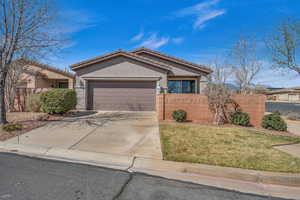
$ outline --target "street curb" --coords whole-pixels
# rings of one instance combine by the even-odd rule
[[[162,176],[166,174],[174,174],[174,176],[179,175],[179,177],[186,176],[195,175],[229,179],[248,182],[265,184],[280,185],[285,186],[300,187],[300,174],[268,172],[235,168],[215,166],[209,165],[188,163],[169,161],[154,159],[103,153],[86,152],[82,151],[57,148],[52,148],[29,145],[4,143],[5,142],[0,142],[0,150],[8,152],[32,156],[41,158],[57,160],[91,165],[122,170],[126,170],[129,168],[134,172],[139,172]]]
[[[114,169],[125,170],[131,166],[133,161],[133,157],[113,154],[101,153],[88,152],[75,150],[71,150],[53,147],[53,148],[29,145],[18,144],[0,143],[0,151],[8,152],[17,154],[30,156],[61,161],[71,162],[75,163],[86,164]]]
[[[140,172],[151,170],[159,171],[163,174],[165,172],[183,173],[190,174],[197,174],[206,176],[217,177],[236,180],[256,183],[269,184],[279,185],[286,186],[300,187],[300,174],[290,173],[286,173],[268,172],[227,167],[214,166],[210,165],[198,164],[178,162],[161,160],[157,160],[137,157],[135,161],[134,167],[132,169],[133,171]]]

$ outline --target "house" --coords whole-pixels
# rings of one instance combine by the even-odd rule
[[[23,70],[20,76],[20,81],[18,84],[18,88],[74,88],[74,74],[67,72],[51,66],[44,64],[38,63],[38,62],[26,59],[22,59],[17,61],[22,62],[22,65],[24,65]]]
[[[289,88],[283,89],[273,90],[266,92],[267,98],[269,100],[285,101],[294,102],[300,101],[300,87],[291,87],[293,88]]]
[[[78,109],[84,109],[118,111],[154,111],[156,107],[156,94],[161,93],[187,93],[191,94],[198,93],[202,93],[207,83],[208,75],[213,71],[206,67],[148,49],[144,48],[140,48],[133,51],[124,51],[120,50],[101,56],[97,57],[74,64],[70,68],[75,72],[76,82],[75,87],[77,94],[77,103]]]

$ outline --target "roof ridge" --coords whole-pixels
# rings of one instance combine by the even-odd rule
[[[98,59],[111,55],[122,52],[124,52],[123,50],[119,49],[112,52],[103,54],[99,56],[98,56],[88,59],[78,62],[69,66],[71,69],[77,66],[88,63],[89,62],[91,62]]]
[[[169,54],[161,53],[161,52],[150,49],[144,47],[138,48],[132,51],[131,52],[136,54],[137,52],[142,51],[151,52],[151,53],[159,55],[163,57],[166,57],[174,61],[174,60],[178,62],[184,63],[190,66],[193,66],[203,70],[204,71],[208,72],[209,73],[213,72],[214,71],[207,67],[205,67],[205,66],[190,62],[180,58],[168,55]]]
[[[99,56],[76,63],[70,66],[71,69],[75,69],[78,68],[83,67],[86,65],[94,63],[92,62],[97,62],[97,60],[101,59],[105,59],[106,57],[110,57],[115,55],[116,54],[126,55],[140,60],[141,61],[142,61],[154,64],[158,67],[168,70],[172,69],[171,68],[169,65],[164,63],[140,56],[136,54],[132,53],[128,51],[121,50],[117,50],[100,56]]]
[[[142,59],[155,63],[162,65],[163,65],[168,68],[171,69],[173,68],[169,65],[165,63],[158,61],[148,58],[135,54],[128,51],[125,52],[128,53],[132,55],[140,58],[141,59]]]
[[[72,73],[65,71],[61,69],[57,68],[56,67],[41,63],[40,62],[25,58],[21,58],[15,61],[17,62],[21,60],[23,60],[25,63],[40,67],[45,69],[54,71],[54,72],[66,75],[66,76],[74,78],[75,75]]]

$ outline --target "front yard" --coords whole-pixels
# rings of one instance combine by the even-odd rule
[[[278,135],[273,135],[250,129],[233,127],[232,128],[181,124],[161,124],[160,127],[161,140],[164,159],[167,160],[215,165],[240,168],[279,172],[287,172],[300,173],[300,158],[295,157],[271,147],[274,145],[288,144],[300,142],[300,138],[296,138]]]
[[[16,123],[21,124],[22,128],[21,130],[18,130],[10,132],[4,131],[1,127],[0,130],[0,141],[4,141],[11,138],[16,136],[21,135],[33,129],[43,126],[51,121],[56,120],[58,120],[62,118],[61,116],[50,116],[45,113],[29,112],[8,112],[7,115],[7,119],[9,123]]]

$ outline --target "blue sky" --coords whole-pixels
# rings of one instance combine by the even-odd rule
[[[255,36],[258,40],[258,44],[263,48],[262,38],[266,36],[278,22],[286,17],[300,17],[300,0],[162,0],[122,0],[117,1],[107,0],[60,0],[58,4],[59,10],[59,20],[58,29],[70,39],[65,45],[64,49],[55,57],[48,58],[46,62],[60,68],[64,68],[77,62],[119,49],[131,50],[141,46],[147,47],[194,62],[207,65],[217,56],[222,56],[227,52],[241,35]],[[266,55],[262,54],[260,58],[264,64],[264,70],[255,81],[256,83],[270,85],[274,87],[300,86],[300,78],[294,73],[285,74],[270,69],[270,64]]]

